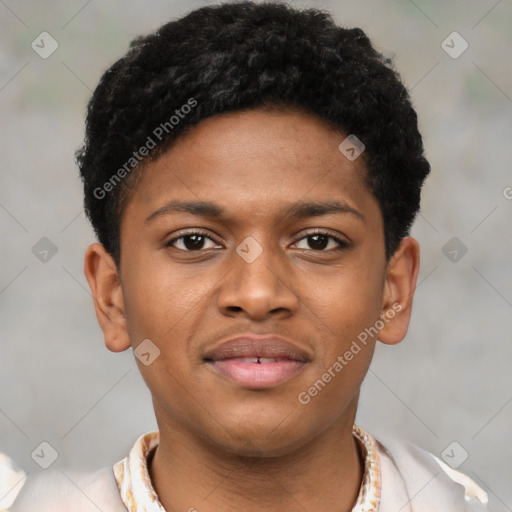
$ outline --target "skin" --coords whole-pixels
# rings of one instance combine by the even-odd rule
[[[95,300],[96,313],[108,348],[115,352],[135,348],[148,337],[161,353],[148,367],[136,361],[152,395],[161,441],[149,466],[152,482],[165,510],[232,511],[350,511],[357,497],[363,474],[359,448],[351,433],[362,382],[370,364],[377,339],[373,338],[306,406],[297,401],[298,394],[308,390],[364,330],[398,303],[403,307],[380,330],[378,340],[389,345],[401,342],[407,331],[419,266],[418,241],[407,236],[388,262],[385,257],[383,222],[379,204],[363,180],[366,172],[363,156],[351,162],[337,148],[347,134],[330,127],[316,116],[300,112],[255,110],[218,115],[202,121],[157,160],[148,164],[128,202],[121,221],[121,264],[119,269],[100,243],[92,244],[86,252],[84,270]],[[310,360],[296,376],[273,388],[260,390],[242,388],[220,375],[202,360],[206,350],[244,331],[283,335],[309,354]],[[145,219],[173,199],[211,201],[225,208],[226,216],[220,219],[173,212]],[[356,211],[293,219],[285,215],[286,208],[304,201],[338,200]],[[237,253],[236,248],[250,235],[264,251],[250,264]],[[348,245],[339,250],[335,239],[308,237],[315,228],[344,240]],[[181,239],[166,247],[169,241],[198,228],[210,238]]]

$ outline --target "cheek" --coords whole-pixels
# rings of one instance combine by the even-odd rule
[[[140,371],[147,385],[155,396],[174,390],[172,394],[177,397],[181,392],[182,383],[188,381],[193,370],[191,359],[191,348],[189,340],[194,338],[196,330],[210,298],[208,291],[215,284],[215,279],[210,280],[200,271],[195,277],[174,268],[164,261],[160,263],[156,257],[150,262],[141,257],[138,264],[133,266],[126,274],[131,278],[124,283],[123,290],[128,333],[135,352],[142,341],[148,339],[155,345],[154,351],[159,356],[150,364],[146,366],[142,360],[136,360]]]
[[[188,315],[201,299],[201,287],[191,286],[189,281],[186,286],[180,272],[160,263],[155,257],[153,260],[140,258],[136,265],[128,268],[126,274],[129,278],[123,285],[123,293],[128,330],[132,343],[137,343],[137,340],[147,338],[154,339],[156,344],[163,343],[166,338],[174,336],[174,330],[180,327],[182,322],[186,323]]]
[[[333,421],[340,416],[355,399],[372,360],[376,339],[370,335],[370,329],[379,318],[380,304],[375,286],[366,281],[354,282],[341,279],[334,284],[340,285],[312,298],[316,303],[317,330],[318,342],[317,360],[314,367],[297,398],[302,405],[309,407],[323,421]]]
[[[373,355],[376,339],[372,337],[372,327],[379,318],[382,293],[381,275],[374,264],[374,268],[356,264],[332,274],[330,279],[322,280],[323,285],[312,289],[308,299],[308,306],[314,313],[319,349],[317,353],[318,359],[313,372],[306,385],[304,399],[315,403],[314,408],[318,407],[318,414],[324,414],[321,409],[337,403],[333,414],[343,410],[357,391],[365,376]]]
[[[358,268],[354,265],[339,269],[316,281],[316,286],[310,286],[312,281],[308,280],[308,293],[302,296],[306,306],[314,312],[318,320],[317,324],[320,329],[324,330],[341,343],[337,348],[342,349],[349,338],[356,336],[363,330],[373,324],[379,317],[383,290],[381,273],[371,268]]]

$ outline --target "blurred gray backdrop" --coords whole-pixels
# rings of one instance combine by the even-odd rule
[[[294,4],[327,8],[341,25],[363,27],[379,50],[393,56],[417,109],[432,172],[424,188],[422,209],[412,233],[421,242],[422,262],[411,327],[404,342],[391,348],[380,344],[363,388],[357,423],[378,437],[391,431],[424,447],[466,472],[489,493],[493,511],[512,510],[512,371],[512,265],[512,1],[327,0]],[[94,236],[82,210],[82,190],[73,154],[82,140],[85,105],[104,70],[124,53],[131,39],[202,5],[205,1],[70,1],[0,0],[0,133],[1,155],[0,224],[5,249],[0,263],[0,449],[12,457],[27,472],[43,471],[30,454],[46,440],[59,455],[52,468],[96,469],[124,457],[138,435],[156,427],[150,396],[137,370],[131,350],[116,355],[105,348],[83,271],[83,255]]]

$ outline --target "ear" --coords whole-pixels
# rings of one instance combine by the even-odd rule
[[[407,332],[411,316],[413,299],[420,265],[420,251],[418,242],[413,237],[405,237],[389,261],[387,267],[387,271],[384,289],[381,316],[384,326],[380,331],[378,340],[386,344],[396,344],[403,340]]]
[[[124,351],[131,346],[127,331],[124,305],[120,280],[117,267],[112,257],[99,242],[88,246],[85,256],[84,265],[84,272],[92,293],[94,300],[96,315],[104,336],[105,344],[110,351],[117,352]]]

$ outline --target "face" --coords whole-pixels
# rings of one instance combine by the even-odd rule
[[[146,364],[136,360],[152,395],[159,428],[183,431],[235,453],[283,454],[301,446],[325,431],[353,422],[360,386],[370,363],[376,338],[364,335],[391,307],[393,286],[389,284],[389,268],[385,258],[383,221],[379,205],[365,183],[365,166],[362,156],[350,162],[337,148],[347,135],[330,128],[314,116],[295,112],[254,110],[226,114],[203,120],[154,163],[148,164],[125,209],[121,225],[121,259],[119,294],[113,293],[122,320],[114,336],[103,324],[107,346],[113,350],[135,349],[146,339]],[[288,345],[258,340],[223,345],[224,341],[246,333],[284,337]]]

